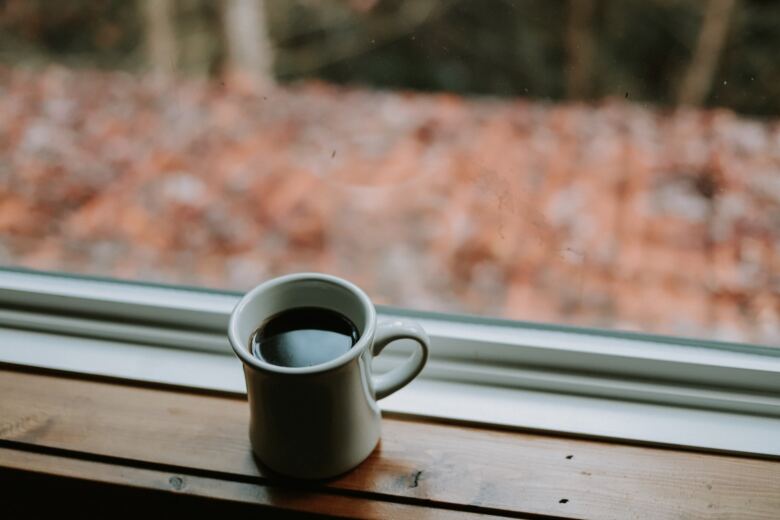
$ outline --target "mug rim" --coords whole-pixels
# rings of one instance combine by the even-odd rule
[[[268,280],[258,285],[246,293],[239,301],[231,312],[228,328],[228,337],[233,350],[243,363],[257,370],[279,374],[296,375],[314,374],[329,371],[347,364],[355,358],[361,355],[370,343],[369,339],[373,338],[376,325],[376,313],[374,305],[364,291],[352,283],[336,276],[312,272],[304,272],[285,275]],[[272,364],[258,358],[251,354],[248,349],[244,347],[239,331],[238,322],[247,305],[270,289],[282,285],[312,280],[327,283],[347,290],[360,301],[367,314],[365,326],[356,344],[345,353],[324,363],[305,367],[285,367]]]

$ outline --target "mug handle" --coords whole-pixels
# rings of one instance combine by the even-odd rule
[[[410,339],[416,341],[419,346],[407,360],[387,373],[373,378],[376,400],[384,398],[405,386],[415,378],[423,368],[428,358],[429,344],[429,338],[420,325],[415,322],[406,320],[397,320],[390,322],[380,323],[377,327],[372,351],[374,356],[379,355],[386,346],[394,341],[402,339]]]

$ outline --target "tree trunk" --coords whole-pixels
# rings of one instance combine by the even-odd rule
[[[140,0],[140,6],[145,27],[145,40],[147,60],[154,73],[165,76],[173,75],[176,71],[177,59],[177,51],[174,21],[174,0]]]
[[[709,0],[706,9],[693,56],[678,91],[677,104],[700,106],[704,103],[710,91],[721,53],[727,37],[730,23],[736,4],[736,0]]]
[[[225,0],[224,11],[225,34],[228,52],[228,67],[230,71],[253,79],[266,84],[273,83],[273,57],[266,19],[265,4],[264,0]]]
[[[566,32],[566,45],[568,66],[566,72],[566,82],[567,96],[572,99],[581,99],[590,96],[594,48],[595,47],[592,28],[595,6],[595,0],[570,0]]]

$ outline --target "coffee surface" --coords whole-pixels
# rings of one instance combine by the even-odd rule
[[[354,324],[345,316],[333,310],[316,307],[301,307],[287,310],[270,317],[256,330],[251,339],[251,349],[254,356],[269,363],[284,367],[306,367],[325,363],[342,355],[348,351],[358,342],[358,331]]]

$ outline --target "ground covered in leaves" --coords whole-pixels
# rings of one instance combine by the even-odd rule
[[[515,319],[622,328],[780,345],[780,126],[777,121],[754,121],[727,111],[666,110],[617,100],[588,105],[368,90],[311,83],[261,90],[246,86],[183,80],[172,82],[130,75],[52,68],[38,72],[0,68],[0,263],[139,279],[245,289],[270,276],[304,269],[343,275],[365,288],[379,302],[424,309],[498,315]]]

